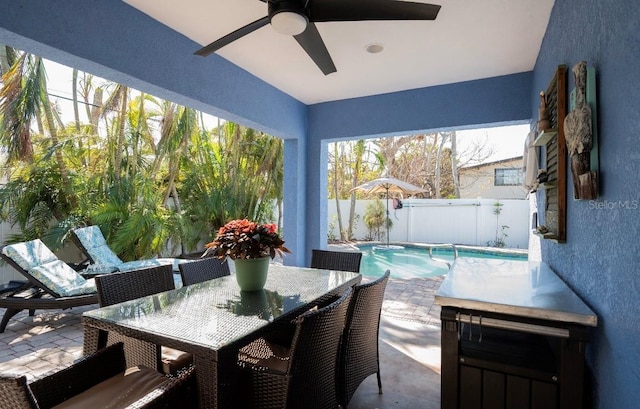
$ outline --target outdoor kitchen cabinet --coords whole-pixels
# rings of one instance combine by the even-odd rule
[[[597,325],[597,317],[564,283],[546,264],[539,262],[458,258],[436,294],[436,303],[442,306],[441,317],[442,326],[441,405],[442,409],[507,409],[511,408],[526,409],[583,408],[584,353],[589,337],[589,328]]]

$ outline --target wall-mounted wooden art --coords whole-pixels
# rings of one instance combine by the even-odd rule
[[[575,199],[596,199],[598,194],[598,166],[597,121],[595,79],[595,69],[587,66],[586,61],[581,61],[572,68],[576,85],[570,95],[570,111],[564,120],[565,136],[571,167]]]
[[[540,94],[541,99],[539,111],[538,132],[534,145],[542,148],[544,160],[540,164],[537,189],[542,192],[542,202],[539,207],[537,222],[541,223],[536,229],[534,233],[545,239],[552,240],[562,243],[566,241],[566,165],[567,149],[564,130],[565,126],[567,89],[566,88],[566,66],[559,65],[547,89]]]

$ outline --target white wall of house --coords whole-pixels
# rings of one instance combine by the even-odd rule
[[[389,199],[389,216],[393,223],[389,236],[391,242],[444,243],[484,246],[496,239],[496,230],[501,234],[501,226],[509,226],[504,232],[508,235],[504,240],[508,248],[528,249],[530,225],[528,200],[498,200],[503,206],[498,218],[494,213],[496,199],[404,199],[403,208],[395,210]],[[367,205],[374,200],[357,200],[356,205],[356,213],[359,217],[354,231],[356,240],[364,240],[368,232],[363,220]],[[336,214],[336,200],[329,200],[328,204],[329,230],[336,238],[340,238]],[[345,227],[347,224],[350,204],[350,200],[341,200],[339,204]]]
[[[6,283],[12,280],[24,280],[24,276],[19,273],[12,267],[2,260],[0,263],[0,284]],[[0,222],[0,236],[1,240],[0,245],[6,241],[6,237],[19,232],[19,230],[11,227],[10,223]]]
[[[527,195],[527,190],[521,184],[513,185],[496,185],[495,169],[517,169],[521,171],[522,165],[522,157],[519,157],[459,169],[460,189],[460,197],[473,199],[480,197],[484,199],[525,199]]]

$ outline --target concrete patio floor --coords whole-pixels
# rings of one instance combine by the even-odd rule
[[[349,404],[349,409],[406,408],[436,409],[440,407],[440,307],[433,304],[435,291],[444,277],[407,279],[391,279],[386,290],[381,322],[379,350],[380,354],[383,394],[378,395],[376,376],[372,375],[362,383]],[[69,364],[82,356],[82,329],[80,318],[83,312],[96,307],[86,306],[64,311],[37,311],[35,317],[29,317],[26,312],[21,312],[12,319],[4,333],[0,334],[0,374],[25,374],[30,380]],[[0,309],[0,314],[4,314],[4,309]]]

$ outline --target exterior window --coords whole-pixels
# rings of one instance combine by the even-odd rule
[[[522,168],[500,168],[493,170],[495,171],[494,186],[514,186],[523,184],[523,177]]]

